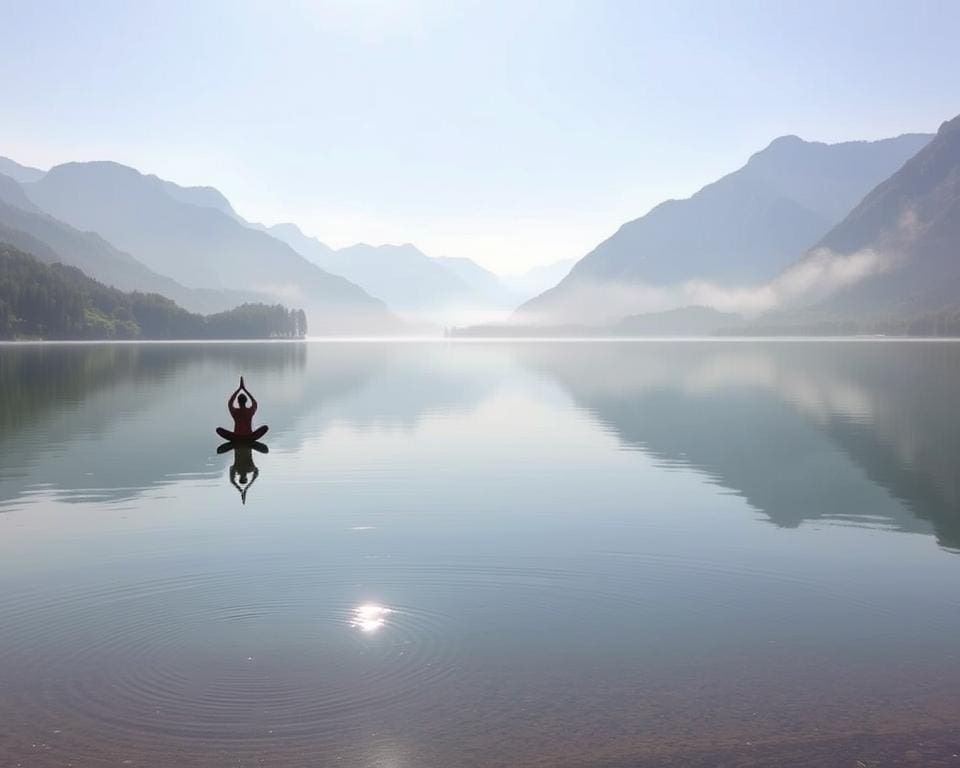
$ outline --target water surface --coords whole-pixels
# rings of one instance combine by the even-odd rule
[[[0,351],[0,764],[31,766],[462,766],[857,765],[956,765],[960,744],[960,478],[960,345],[951,343],[732,342],[168,344],[6,345]],[[218,453],[214,427],[227,424],[225,401],[241,371],[260,402],[270,453]]]

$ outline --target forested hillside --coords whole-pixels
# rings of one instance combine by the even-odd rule
[[[58,263],[46,264],[29,254],[0,242],[0,339],[47,339],[66,340],[99,339],[202,339],[297,338],[306,335],[306,317],[303,310],[290,310],[280,305],[245,304],[228,311],[206,316],[189,312],[172,301],[157,294],[120,291],[91,279],[78,269]]]

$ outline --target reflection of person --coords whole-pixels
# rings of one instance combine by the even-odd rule
[[[234,449],[234,462],[230,469],[230,483],[240,492],[242,503],[245,504],[247,492],[259,475],[259,471],[253,461],[251,448],[249,444],[245,445],[237,444]]]
[[[249,437],[252,433],[252,420],[258,408],[258,404],[256,400],[246,387],[242,375],[239,386],[230,396],[227,403],[229,411],[234,420],[234,434],[238,437]],[[249,395],[251,406],[247,407],[247,395]],[[237,405],[233,406],[235,398]]]

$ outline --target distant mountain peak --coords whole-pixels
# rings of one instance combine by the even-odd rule
[[[23,165],[11,159],[0,156],[0,173],[20,183],[27,183],[35,181],[43,177],[46,172],[40,169]]]
[[[910,134],[871,142],[820,143],[806,141],[795,135],[780,136],[750,158],[746,164],[699,190],[689,198],[661,203],[643,216],[625,224],[583,258],[557,286],[524,305],[515,317],[519,323],[552,324],[614,322],[626,315],[660,310],[684,298],[687,285],[700,284],[727,290],[756,286],[771,280],[801,256],[846,215],[872,189],[897,170],[930,141],[930,135]]]
[[[905,133],[892,137],[870,140],[850,140],[834,142],[828,142],[816,140],[808,140],[794,134],[783,135],[774,139],[763,149],[753,154],[749,159],[747,165],[762,161],[768,158],[785,158],[796,153],[801,153],[810,149],[821,152],[846,148],[862,148],[874,145],[887,145],[898,142],[906,142],[917,141],[923,143],[932,138],[932,134],[912,133]]]
[[[795,134],[787,134],[776,138],[768,144],[767,150],[775,148],[792,147],[796,147],[807,144],[823,143],[808,141]]]
[[[153,174],[145,174],[133,167],[115,161],[105,160],[73,161],[55,166],[47,173],[54,178],[70,177],[76,174],[95,174],[98,179],[115,184],[128,183],[139,180],[146,182],[152,188],[172,198],[178,202],[201,207],[215,209],[235,220],[241,221],[226,197],[218,190],[211,186],[182,186]]]
[[[218,190],[211,186],[198,186],[184,187],[172,182],[161,179],[153,175],[149,175],[150,180],[156,179],[170,196],[182,202],[201,207],[213,208],[236,220],[241,221],[240,217],[235,211],[227,198]]]
[[[400,255],[411,256],[424,259],[430,258],[414,244],[407,242],[401,244],[387,243],[382,243],[378,245],[374,245],[364,242],[360,242],[338,249],[338,252],[344,254],[366,254],[372,252],[383,254],[396,256]]]
[[[772,158],[785,158],[796,154],[811,146],[830,146],[822,142],[808,141],[794,134],[789,134],[775,138],[765,147],[750,156],[745,167],[762,163]]]
[[[104,174],[131,177],[141,177],[145,175],[134,168],[115,161],[107,160],[91,160],[89,161],[70,161],[53,166],[47,173],[48,176],[58,176],[83,170],[87,172],[91,171]]]
[[[295,223],[289,222],[282,222],[267,228],[271,233],[293,235],[300,237],[308,237]]]
[[[942,123],[938,130],[938,136],[945,136],[954,132],[960,131],[960,115],[955,117]]]

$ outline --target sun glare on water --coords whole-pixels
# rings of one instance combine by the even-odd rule
[[[357,607],[353,610],[353,614],[350,625],[365,633],[372,633],[377,631],[385,625],[387,616],[393,612],[388,608],[375,604],[365,604]]]

